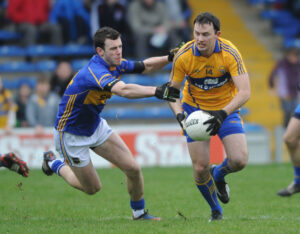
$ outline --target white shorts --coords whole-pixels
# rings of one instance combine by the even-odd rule
[[[87,165],[90,161],[90,156],[89,149],[92,147],[96,147],[100,145],[105,142],[112,133],[111,127],[107,124],[106,120],[101,118],[100,124],[99,124],[94,133],[90,136],[82,136],[76,135],[66,132],[60,132],[54,129],[54,136],[55,146],[57,151],[67,164],[71,166],[78,167],[83,167]]]

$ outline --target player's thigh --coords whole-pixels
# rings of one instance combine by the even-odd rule
[[[70,167],[83,187],[86,191],[94,191],[90,193],[97,192],[94,190],[99,190],[101,186],[101,183],[98,174],[95,169],[92,163],[92,161],[90,161],[87,166],[82,167],[78,167],[70,166]]]
[[[246,138],[245,134],[230,134],[232,135],[228,135],[222,139],[222,140],[225,150],[227,156],[230,160],[242,163],[242,164],[246,164],[248,160],[248,151]]]
[[[187,143],[189,152],[194,167],[197,165],[203,167],[208,167],[209,163],[210,151],[210,142],[209,140],[207,141],[195,141]]]
[[[94,148],[93,149],[95,153],[104,158],[118,167],[122,170],[125,171],[133,169],[138,169],[139,171],[139,167],[132,154],[125,143],[117,133],[113,132],[105,142],[98,146]]]
[[[284,140],[286,141],[295,142],[299,140],[300,140],[300,119],[293,117],[290,120],[284,135]]]

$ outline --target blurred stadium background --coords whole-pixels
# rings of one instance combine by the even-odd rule
[[[251,79],[252,95],[250,100],[241,111],[244,119],[250,154],[249,163],[264,163],[288,161],[287,153],[282,143],[282,114],[277,97],[270,94],[268,86],[268,77],[277,60],[282,57],[285,49],[291,47],[300,47],[300,21],[286,6],[288,0],[187,0],[188,7],[185,13],[191,28],[193,19],[200,12],[209,11],[215,14],[221,21],[221,36],[232,41],[240,51],[243,57]],[[138,160],[144,166],[157,166],[190,165],[184,138],[180,135],[178,126],[172,113],[167,104],[154,98],[131,100],[114,96],[103,111],[103,115],[114,129],[119,132]],[[41,76],[51,76],[55,71],[60,60],[66,60],[70,62],[73,72],[75,72],[88,62],[94,51],[91,40],[91,32],[85,35],[85,40],[71,40],[61,45],[51,45],[44,43],[42,38],[35,44],[25,46],[21,44],[23,36],[6,16],[9,1],[1,1],[1,4],[0,52],[0,71],[4,87],[16,95],[18,88],[25,82],[34,90],[37,78]],[[51,127],[45,126],[44,131],[37,133],[34,126],[24,128],[14,127],[10,134],[6,134],[5,129],[0,131],[0,147],[2,152],[17,151],[27,161],[30,167],[40,167],[42,152],[49,149],[54,149]],[[122,79],[128,83],[136,83],[144,85],[160,85],[169,79],[171,64],[158,73],[147,75],[124,75]],[[212,149],[212,162],[220,162],[224,154],[219,139],[214,139]],[[96,1],[82,1],[81,3],[87,14],[91,14],[92,7]],[[106,162],[94,157],[95,165],[101,167],[111,167]],[[134,56],[134,51],[124,51],[129,59],[141,59]],[[118,1],[124,8],[128,7],[132,1]],[[124,43],[124,47],[130,47],[133,45]],[[158,52],[167,51],[167,47]],[[89,28],[90,24],[83,26]]]

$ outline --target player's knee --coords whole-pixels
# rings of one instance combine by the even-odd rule
[[[231,168],[233,171],[237,171],[241,170],[246,167],[248,159],[248,156],[247,155],[243,155],[243,157],[240,157],[233,160],[231,160],[230,164]]]
[[[287,146],[292,147],[297,145],[297,139],[291,135],[287,134],[285,134],[284,137],[284,141]]]
[[[127,176],[132,177],[139,177],[141,174],[141,167],[136,163],[134,163],[132,164],[126,168],[125,172]]]
[[[100,191],[101,189],[101,184],[98,184],[98,185],[88,188],[85,189],[84,192],[89,195],[93,195]]]
[[[203,177],[201,176],[208,173],[207,172],[209,171],[209,165],[198,163],[196,164],[194,164],[194,170],[195,174],[199,176],[199,177]]]

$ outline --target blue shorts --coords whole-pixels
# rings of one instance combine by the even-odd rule
[[[242,120],[239,114],[239,112],[238,110],[233,113],[227,116],[227,117],[224,121],[218,133],[218,136],[222,139],[226,136],[233,134],[237,134],[240,133],[244,134],[245,133],[245,129],[244,131]],[[187,115],[189,115],[193,112],[199,110],[199,108],[194,107],[185,103],[183,103],[183,111],[187,113]],[[194,142],[187,134],[184,130],[184,135],[186,136],[188,144],[190,142]]]
[[[300,104],[298,104],[295,110],[294,115],[295,118],[300,119]]]

